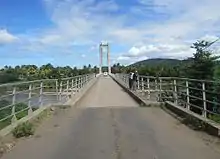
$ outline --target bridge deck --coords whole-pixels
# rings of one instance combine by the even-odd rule
[[[200,134],[193,131],[182,125],[170,116],[158,108],[141,108],[115,83],[110,79],[101,79],[88,93],[76,109],[74,108],[68,109],[64,112],[60,112],[59,114],[43,124],[38,130],[36,136],[27,140],[19,142],[15,149],[3,157],[3,159],[23,159],[27,158],[34,159],[121,159],[197,159],[220,159],[219,146],[206,141],[197,135]],[[115,106],[122,106],[116,108]]]
[[[123,89],[115,82],[109,77],[104,77],[100,79],[96,84],[84,98],[79,104],[78,106],[81,107],[136,107],[139,105],[126,93],[125,93]]]

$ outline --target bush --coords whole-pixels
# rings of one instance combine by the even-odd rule
[[[13,136],[17,138],[24,137],[26,137],[34,134],[34,125],[29,122],[25,122],[25,123],[18,125],[12,132]]]

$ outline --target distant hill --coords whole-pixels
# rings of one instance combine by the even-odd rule
[[[152,66],[156,67],[157,66],[174,66],[178,65],[183,62],[187,60],[170,59],[154,58],[156,59],[149,59],[141,61],[135,63],[130,65],[130,66],[134,67],[147,66]]]

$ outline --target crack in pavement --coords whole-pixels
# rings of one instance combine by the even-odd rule
[[[120,133],[118,124],[116,119],[115,116],[113,109],[110,109],[110,115],[112,119],[112,125],[114,133],[114,138],[115,136],[114,141],[114,147],[115,149],[113,153],[114,153],[116,159],[121,159],[121,155],[120,142],[120,135],[121,135]]]

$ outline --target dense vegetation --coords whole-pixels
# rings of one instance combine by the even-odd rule
[[[47,64],[40,67],[38,67],[34,65],[26,65],[18,66],[14,67],[14,68],[10,66],[6,66],[0,70],[0,83],[6,83],[18,81],[22,80],[23,81],[27,81],[41,79],[49,79],[69,77],[73,76],[80,75],[88,73],[94,73],[98,71],[97,67],[95,65],[92,69],[92,66],[89,64],[88,66],[84,66],[82,69],[78,69],[77,67],[72,68],[68,66],[62,67],[54,67],[54,66],[50,64]]]

